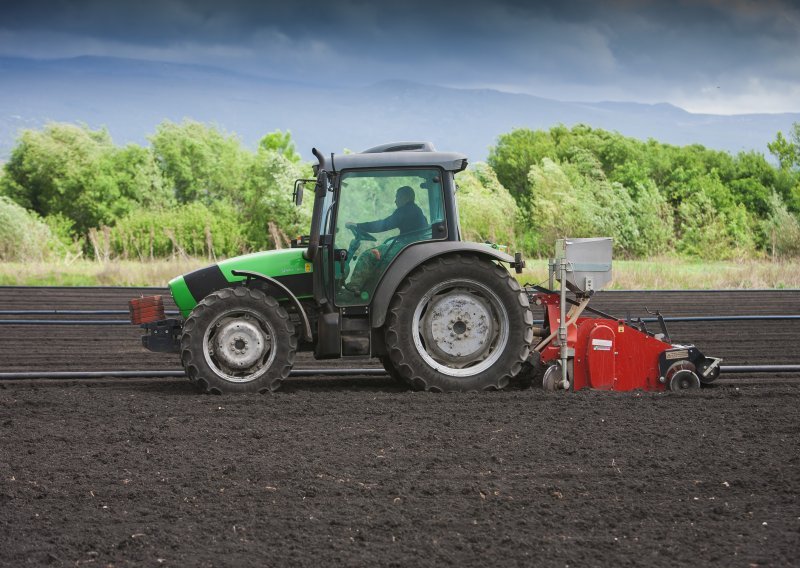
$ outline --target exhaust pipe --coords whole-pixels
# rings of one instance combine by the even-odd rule
[[[312,154],[318,159],[318,164],[314,169],[317,176],[317,183],[315,189],[315,201],[311,224],[311,232],[309,241],[309,245],[303,255],[306,260],[311,261],[315,258],[319,246],[320,236],[320,228],[322,212],[322,207],[318,206],[317,201],[320,196],[324,197],[324,193],[327,189],[327,176],[325,159],[321,152],[316,148],[312,148]]]

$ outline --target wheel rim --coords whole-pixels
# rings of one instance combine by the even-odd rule
[[[217,316],[205,331],[203,342],[205,360],[213,372],[226,381],[241,383],[249,382],[257,379],[269,369],[275,358],[276,351],[273,340],[275,333],[272,325],[263,315],[253,310],[245,309],[231,309]]]
[[[673,377],[671,381],[671,386],[674,385],[672,390],[684,390],[693,389],[699,387],[700,383],[698,376],[694,372],[687,370],[679,370]]]
[[[542,382],[543,390],[552,392],[557,390],[559,383],[562,378],[562,370],[561,364],[557,363],[548,367],[545,371]]]
[[[414,343],[418,353],[428,365],[438,372],[455,377],[468,377],[476,375],[491,367],[503,353],[509,337],[509,317],[504,305],[496,294],[484,284],[475,280],[446,280],[431,288],[421,299],[415,309],[412,325]]]

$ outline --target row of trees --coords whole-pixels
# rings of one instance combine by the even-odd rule
[[[520,210],[520,230],[528,249],[546,255],[557,236],[613,236],[618,254],[634,257],[673,252],[707,258],[728,258],[763,254],[800,255],[800,171],[800,125],[795,125],[788,139],[780,132],[769,148],[780,164],[775,168],[761,153],[745,152],[734,155],[697,145],[677,147],[651,140],[643,141],[581,125],[569,129],[561,125],[548,131],[519,129],[501,136],[487,159],[502,185],[511,192]]]
[[[230,256],[246,250],[274,247],[281,234],[295,234],[308,223],[308,210],[292,207],[290,196],[293,179],[310,175],[310,166],[301,162],[289,134],[278,131],[265,135],[255,152],[246,149],[237,137],[192,120],[178,124],[164,121],[150,138],[150,147],[114,145],[106,130],[93,131],[84,126],[54,123],[41,130],[24,130],[0,176],[0,194],[8,198],[0,206],[6,215],[20,215],[8,205],[14,202],[35,216],[24,222],[47,226],[53,235],[79,252],[95,256],[160,257],[178,253],[187,255]],[[269,231],[270,220],[278,230]]]
[[[618,255],[634,257],[671,253],[708,258],[728,258],[765,254],[800,255],[800,124],[787,137],[780,132],[768,147],[780,165],[771,165],[762,154],[751,152],[734,155],[697,146],[677,147],[650,140],[645,142],[585,126],[534,131],[521,128],[499,137],[486,164],[477,164],[457,176],[462,227],[466,238],[506,243],[529,254],[549,255],[556,237],[613,236]],[[59,123],[23,132],[0,176],[0,259],[7,260],[87,255],[102,259],[113,257],[146,259],[177,255],[216,257],[280,246],[288,236],[308,231],[310,199],[300,210],[291,204],[292,180],[310,175],[310,165],[302,162],[289,133],[277,131],[266,135],[252,152],[235,136],[193,121],[163,122],[149,138],[149,146],[116,146],[106,131]]]

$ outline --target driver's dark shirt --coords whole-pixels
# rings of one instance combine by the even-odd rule
[[[357,223],[358,228],[368,233],[375,232],[382,232],[397,228],[401,235],[413,231],[425,228],[428,226],[426,218],[420,207],[416,203],[410,202],[398,208],[387,218],[370,222]]]

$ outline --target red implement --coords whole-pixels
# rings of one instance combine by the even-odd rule
[[[621,320],[603,318],[579,317],[567,330],[567,344],[571,351],[569,370],[570,387],[573,391],[585,388],[617,391],[644,390],[648,391],[679,390],[712,382],[719,374],[719,359],[707,358],[693,346],[675,345],[663,340],[661,336],[643,331]],[[554,330],[558,328],[560,315],[558,294],[537,293],[533,296],[534,302],[545,309],[545,329]],[[559,363],[560,347],[555,339],[541,350],[540,364],[547,366]]]

